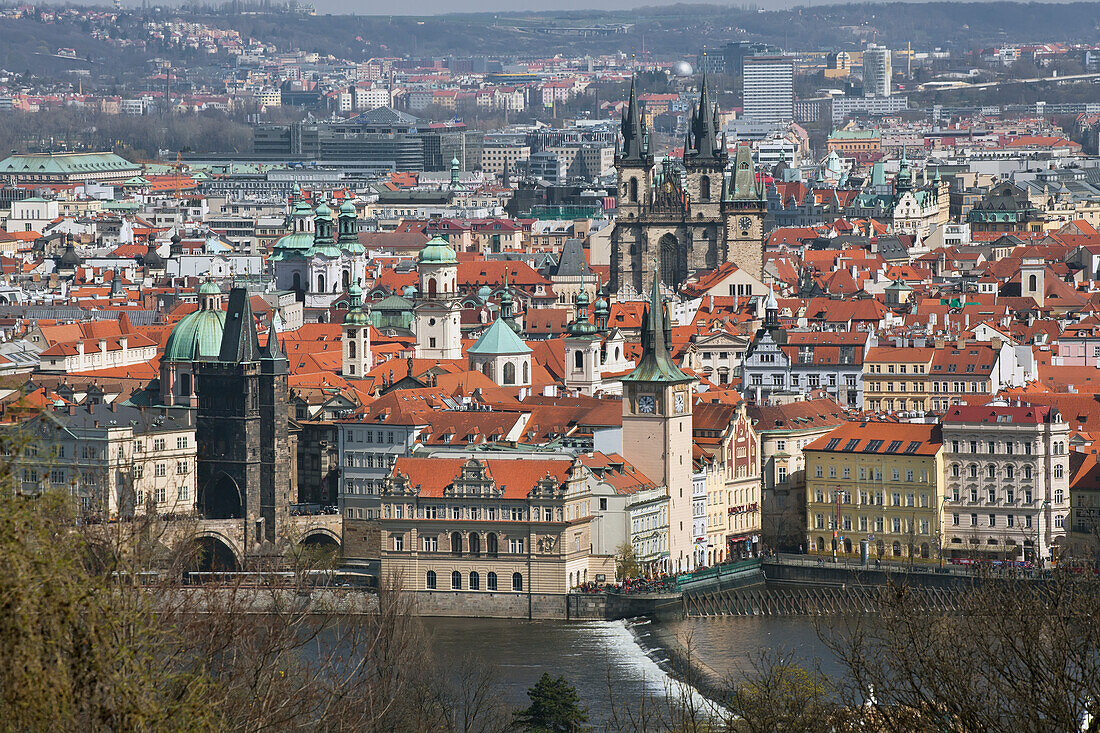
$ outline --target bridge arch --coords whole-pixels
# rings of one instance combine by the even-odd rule
[[[213,530],[200,530],[190,540],[194,547],[195,553],[190,563],[191,569],[206,572],[240,572],[243,568],[243,554],[241,550],[233,540],[220,532]]]

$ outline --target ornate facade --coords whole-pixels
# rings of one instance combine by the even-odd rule
[[[612,283],[621,296],[649,291],[653,274],[650,264],[659,260],[661,284],[672,289],[695,274],[731,261],[758,278],[762,276],[765,203],[764,189],[757,180],[750,150],[744,146],[738,147],[732,172],[727,175],[728,155],[725,137],[719,138],[718,110],[704,76],[701,86],[699,103],[692,114],[680,169],[669,156],[656,169],[632,84],[629,104],[622,121],[622,142],[615,161],[618,180],[618,214],[612,236]]]

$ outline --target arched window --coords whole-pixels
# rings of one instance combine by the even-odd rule
[[[325,279],[323,274],[319,274],[317,277],[317,292],[321,293],[325,293]]]
[[[489,572],[487,575],[487,589],[490,591],[496,591],[498,587],[497,580],[497,576],[495,572]]]
[[[579,370],[583,368],[584,355],[582,351],[579,350],[574,353],[574,365],[575,369]]]
[[[1032,479],[1032,467],[1029,465],[1025,465],[1023,471],[1024,469],[1024,479]]]
[[[971,478],[977,478],[978,472],[978,468],[976,464],[970,464],[969,469],[969,474]]]
[[[513,362],[506,362],[503,369],[503,383],[506,385],[510,385],[515,384],[516,379],[515,376],[515,366]]]
[[[530,381],[529,367],[528,363],[524,360],[522,367],[523,384],[528,384]]]
[[[480,580],[478,572],[471,572],[469,575],[469,590],[480,590]]]
[[[989,464],[987,467],[987,474],[988,478],[996,478],[996,468],[994,464]]]
[[[301,277],[300,273],[293,273],[293,282],[292,289],[296,291],[302,290],[301,281]]]
[[[620,347],[616,346],[614,353],[615,355],[615,359],[616,361],[620,360],[621,356],[621,352]]]
[[[707,202],[711,197],[711,184],[709,176],[703,175],[700,180],[700,199]]]
[[[348,352],[349,358],[353,359],[356,358],[356,342],[353,340],[349,340],[348,347]]]
[[[434,297],[437,293],[437,288],[438,288],[436,279],[433,277],[429,279],[427,285],[427,295],[430,297]]]
[[[629,184],[629,201],[634,203],[638,202],[638,182],[637,178],[631,177]]]
[[[462,574],[458,571],[453,571],[451,575],[451,588],[454,590],[461,590],[462,586]]]
[[[437,576],[435,571],[428,571],[426,575],[426,589],[436,589],[437,585]]]
[[[523,590],[523,577],[521,573],[517,572],[512,574],[512,590],[518,592]]]
[[[961,473],[960,466],[957,464],[952,464],[952,475],[955,477],[959,477]]]
[[[930,558],[930,549],[928,543],[921,543],[920,550],[921,558],[926,559]]]
[[[892,545],[892,555],[895,557],[901,557],[901,546],[900,542],[896,541]]]
[[[351,279],[349,270],[342,270],[341,279],[344,291],[346,291],[350,286]]]
[[[452,554],[461,555],[462,553],[462,538],[460,532],[453,532],[451,535],[451,550]]]
[[[1035,274],[1031,274],[1028,279],[1029,285],[1029,291],[1034,293],[1037,289],[1037,277]]]
[[[1064,493],[1062,489],[1056,489],[1053,493],[1054,499],[1054,503],[1061,504],[1064,500]]]
[[[480,541],[480,535],[476,533],[471,533],[468,539],[469,553],[476,556],[479,556],[481,552]]]
[[[180,375],[180,392],[181,396],[190,396],[192,393],[192,375],[188,373],[184,373]]]
[[[1064,470],[1062,465],[1056,465],[1053,470],[1053,478],[1058,479],[1062,479],[1064,475]]]
[[[482,366],[482,370],[485,375],[492,379],[493,376],[492,371],[492,367],[491,362],[485,362]]]
[[[660,273],[661,283],[667,286],[674,287],[677,283],[677,239],[671,234],[665,234],[659,241]]]
[[[1005,468],[1005,474],[1006,478],[1013,478],[1015,469],[1013,465],[1007,465]]]
[[[486,554],[491,557],[496,557],[498,553],[498,541],[496,533],[488,533],[486,539]],[[493,577],[491,573],[490,577]]]

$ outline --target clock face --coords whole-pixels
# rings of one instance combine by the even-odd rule
[[[683,413],[685,409],[685,395],[682,393],[677,393],[675,396],[675,411],[678,413]]]
[[[742,216],[738,221],[739,227],[743,230],[747,230],[751,228],[752,224],[752,220],[746,216]]]
[[[642,413],[651,414],[655,412],[656,403],[654,395],[640,395],[637,400],[638,410]]]

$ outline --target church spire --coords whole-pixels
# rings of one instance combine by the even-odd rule
[[[643,354],[637,367],[629,374],[622,378],[623,381],[644,382],[687,382],[693,379],[680,370],[672,360],[668,340],[670,336],[670,323],[666,323],[666,310],[661,292],[659,255],[654,264],[651,298],[643,316],[643,328],[641,336]]]
[[[750,148],[746,145],[738,145],[735,158],[734,169],[732,175],[733,183],[729,201],[758,201],[764,198],[760,185],[756,179],[755,168]]]
[[[718,139],[718,114],[717,105],[712,102],[705,66],[700,87],[700,96],[698,105],[692,112],[689,128],[689,144],[685,149],[685,160],[690,158],[708,160],[722,157]]]
[[[622,138],[621,161],[642,162],[647,154],[645,143],[644,126],[642,121],[636,94],[636,80],[632,76],[628,106],[622,118],[621,128]]]

